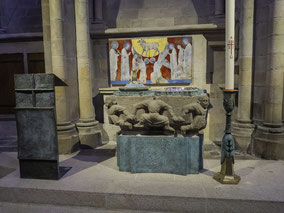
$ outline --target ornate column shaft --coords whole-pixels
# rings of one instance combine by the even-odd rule
[[[284,129],[282,121],[283,103],[283,94],[284,53],[284,12],[284,1],[278,0],[274,0],[270,6],[270,16],[272,21],[271,26],[271,30],[268,38],[270,43],[267,54],[269,61],[266,73],[266,95],[263,126],[259,126],[256,133],[254,143],[254,150],[256,154],[261,156],[267,159],[284,159]]]
[[[248,151],[249,144],[251,143],[251,136],[254,129],[251,119],[251,103],[252,81],[252,72],[253,50],[253,38],[254,16],[254,0],[241,0],[240,28],[240,39],[239,43],[240,47],[239,56],[239,84],[238,109],[237,122],[233,122],[233,135],[236,141],[240,147],[243,151]]]
[[[68,85],[67,73],[65,65],[64,37],[63,24],[63,1],[59,0],[49,0],[50,20],[50,30],[51,52],[51,56],[52,72],[65,82]],[[57,128],[58,132],[59,153],[63,154],[68,153],[74,151],[74,146],[78,143],[79,139],[75,126],[76,125],[71,122],[69,110],[68,87],[57,87],[55,91],[56,99]]]
[[[101,141],[101,136],[100,132],[98,128],[98,123],[95,118],[94,108],[92,102],[92,95],[91,72],[91,65],[90,42],[89,27],[88,22],[89,18],[88,13],[88,0],[75,0],[76,34],[77,56],[78,77],[79,93],[80,121],[77,124],[81,144],[84,144],[92,147],[96,147]]]

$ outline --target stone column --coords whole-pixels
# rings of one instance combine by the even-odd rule
[[[211,22],[215,24],[216,24],[221,27],[225,27],[225,0],[215,0],[215,8],[214,12],[210,18]]]
[[[225,14],[225,0],[215,0],[215,16],[224,16]]]
[[[103,20],[103,4],[102,0],[94,0],[93,9],[94,16],[93,16],[94,18],[93,23],[95,26],[95,30],[102,30],[106,29],[106,26]]]
[[[52,67],[51,56],[51,52],[50,27],[50,17],[49,4],[49,0],[41,0],[42,15],[42,19],[43,37],[44,52],[45,68],[45,73],[52,73]]]
[[[68,85],[67,71],[65,65],[64,37],[63,26],[63,1],[59,0],[49,0],[50,20],[50,31],[52,72],[65,82]],[[56,103],[57,125],[58,135],[59,153],[63,154],[72,152],[76,146],[75,146],[79,141],[78,134],[76,130],[75,125],[71,122],[69,110],[68,87],[56,87],[55,91],[56,99]]]
[[[76,34],[77,56],[78,77],[79,91],[80,120],[76,123],[79,131],[79,135],[81,144],[87,145],[92,147],[96,147],[101,141],[101,134],[98,127],[98,123],[95,118],[94,108],[92,102],[91,65],[90,42],[90,38],[88,20],[88,0],[75,0]]]
[[[252,78],[252,73],[253,51],[253,39],[254,17],[254,0],[242,0],[240,6],[241,11],[240,16],[240,36],[239,45],[240,49],[239,54],[239,84],[238,107],[237,122],[233,122],[233,130],[232,134],[235,138],[236,142],[240,147],[244,151],[251,151],[248,148],[251,141],[251,136],[254,129],[251,119],[251,108]]]
[[[280,0],[273,0],[271,5],[270,12],[271,28],[268,39],[270,44],[268,50],[267,54],[269,61],[267,68],[266,75],[266,96],[264,114],[264,118],[263,125],[257,127],[254,143],[254,150],[256,154],[267,159],[284,159],[284,129],[282,121],[283,103],[283,87],[284,79],[283,81],[284,65],[284,16],[284,1]]]

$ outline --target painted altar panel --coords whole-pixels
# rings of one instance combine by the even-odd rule
[[[109,39],[109,62],[111,83],[112,85],[121,84],[126,84],[132,80],[133,73],[137,72],[137,79],[145,84],[186,83],[191,83],[192,73],[192,38],[188,36],[182,37],[150,37],[144,38],[122,39]]]

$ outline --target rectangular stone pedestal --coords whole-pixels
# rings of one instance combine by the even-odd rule
[[[190,137],[157,136],[141,136],[119,135],[117,137],[117,164],[121,172],[122,171],[127,171],[133,173],[168,173],[185,175],[190,174],[198,174],[203,167],[203,135]]]

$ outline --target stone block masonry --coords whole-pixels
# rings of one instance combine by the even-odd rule
[[[203,168],[203,158],[202,154],[203,140],[203,135],[190,137],[185,137],[155,136],[135,136],[117,135],[117,161],[120,171],[127,171],[133,173],[169,173],[185,175],[190,174],[198,174],[199,170]]]

